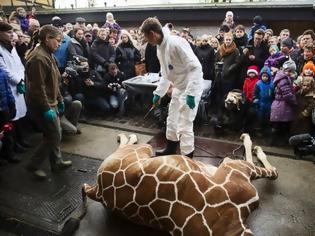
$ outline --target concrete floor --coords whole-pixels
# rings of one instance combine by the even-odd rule
[[[290,159],[273,156],[269,156],[269,161],[279,170],[279,177],[276,181],[272,181],[265,179],[256,180],[254,183],[258,190],[260,198],[260,207],[252,213],[248,220],[248,224],[256,236],[315,236],[315,187],[314,183],[315,177],[315,165],[311,162]],[[113,215],[100,204],[92,201],[88,201],[88,212],[81,222],[80,226],[74,236],[93,236],[146,235],[158,236],[169,235],[166,233],[159,232],[151,229],[136,225],[130,223]],[[116,135],[121,131],[87,125],[80,126],[84,134],[73,137],[67,137],[64,141],[63,146],[63,150],[67,152],[73,152],[77,154],[86,155],[102,159],[112,152],[117,148]],[[151,137],[147,135],[139,135],[140,142],[147,142]]]

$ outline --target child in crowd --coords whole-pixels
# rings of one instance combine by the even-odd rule
[[[272,45],[269,47],[269,51],[270,55],[266,61],[265,61],[264,65],[269,67],[270,68],[273,75],[277,72],[285,61],[288,60],[288,57],[287,57],[281,52],[277,46],[278,45]]]
[[[256,84],[259,80],[258,73],[258,67],[255,65],[253,65],[248,67],[247,74],[248,77],[245,79],[243,87],[243,92],[246,98],[246,102],[248,102],[251,104],[253,101],[254,89],[256,85]]]
[[[303,76],[301,83],[301,87],[299,91],[296,93],[297,105],[297,109],[294,121],[292,123],[291,128],[291,132],[293,135],[307,133],[313,133],[314,131],[314,124],[312,123],[311,114],[315,107],[315,102],[314,81],[313,76]]]
[[[256,115],[258,119],[258,129],[263,130],[263,127],[264,128],[269,125],[271,105],[273,100],[273,87],[272,76],[271,71],[269,67],[265,66],[261,70],[259,75],[260,79],[256,84],[254,91],[253,103],[255,107]],[[265,129],[264,129],[264,131],[269,131]]]
[[[289,137],[290,124],[294,119],[294,112],[296,108],[297,103],[293,88],[293,80],[295,79],[296,71],[296,65],[294,61],[288,59],[283,65],[282,70],[278,71],[273,81],[275,90],[275,98],[271,106],[271,111],[270,120],[273,125],[272,133],[272,137],[270,145],[286,145]]]
[[[315,66],[313,62],[311,61],[310,61],[304,65],[301,75],[300,74],[294,82],[294,90],[297,91],[301,88],[302,79],[305,77],[309,77],[314,78],[315,74]]]

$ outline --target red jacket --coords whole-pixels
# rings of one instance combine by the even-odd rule
[[[256,76],[252,78],[246,78],[243,86],[243,91],[245,95],[247,101],[248,100],[250,102],[254,101],[253,100],[253,96],[255,87],[256,84],[259,80],[258,76]]]

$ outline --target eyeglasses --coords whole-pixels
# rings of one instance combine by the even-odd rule
[[[202,40],[202,42],[208,42],[208,40]]]

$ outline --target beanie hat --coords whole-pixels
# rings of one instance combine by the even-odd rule
[[[278,49],[277,45],[270,45],[269,49],[269,53],[273,48],[276,52],[279,52],[279,47]]]
[[[260,74],[260,79],[262,75],[262,74],[266,73],[268,75],[269,79],[272,77],[271,71],[269,67],[267,66],[265,66],[261,69]]]
[[[258,25],[262,24],[262,22],[263,20],[261,16],[258,15],[253,18],[253,23],[254,23]]]
[[[13,29],[13,27],[9,24],[5,22],[0,22],[0,32],[5,32]]]
[[[303,70],[303,75],[308,76],[314,76],[315,74],[315,66],[313,62],[311,61],[307,62],[304,66],[302,72]]]
[[[75,22],[82,23],[86,22],[85,18],[81,17],[77,17],[75,20]]]
[[[60,27],[63,26],[61,18],[57,16],[54,16],[51,20],[51,24],[56,27]]]
[[[285,39],[281,42],[281,46],[284,47],[286,47],[290,49],[294,46],[293,44],[293,40],[291,38],[287,38]]]
[[[231,16],[233,17],[234,15],[232,11],[227,11],[226,13],[226,17],[230,15]]]
[[[288,61],[284,62],[282,68],[283,66],[283,70],[287,70],[294,71],[296,70],[296,65],[294,61],[290,59]]]
[[[253,66],[249,66],[247,71],[247,75],[249,75],[249,73],[253,73],[257,76],[259,73],[259,68],[255,65],[251,65]]]

